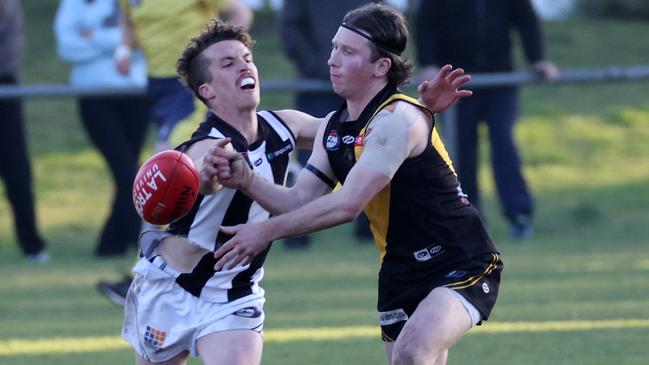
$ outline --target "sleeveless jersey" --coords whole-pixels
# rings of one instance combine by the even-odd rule
[[[365,209],[377,246],[381,253],[382,266],[379,277],[382,282],[398,287],[446,274],[445,269],[473,257],[497,251],[477,211],[462,192],[452,164],[434,125],[432,112],[413,99],[400,93],[396,87],[386,86],[366,107],[356,121],[346,121],[347,111],[345,105],[330,117],[322,140],[330,163],[338,180],[343,184],[349,172],[363,152],[366,128],[374,116],[389,104],[396,102],[407,102],[417,107],[433,120],[433,126],[430,131],[430,142],[420,155],[405,160],[398,169],[389,184],[371,200]]]
[[[224,188],[212,195],[199,195],[197,201],[187,215],[170,225],[167,230],[171,234],[187,237],[192,243],[211,252],[203,257],[191,273],[180,274],[175,280],[178,284],[193,295],[215,302],[228,302],[259,291],[258,283],[263,277],[263,264],[270,246],[252,260],[249,265],[236,267],[230,270],[215,272],[213,268],[215,261],[212,252],[221,244],[232,237],[219,231],[220,225],[229,226],[262,221],[268,219],[269,213],[243,193],[235,189]],[[295,139],[291,131],[277,115],[268,111],[261,111],[257,113],[259,125],[259,140],[249,145],[244,137],[233,127],[217,116],[211,113],[193,134],[191,139],[178,146],[176,150],[185,151],[193,144],[204,139],[231,138],[235,150],[239,151],[257,175],[277,184],[285,184],[290,152],[294,149]]]

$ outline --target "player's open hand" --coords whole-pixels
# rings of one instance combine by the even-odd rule
[[[270,242],[267,238],[269,232],[266,232],[263,224],[244,224],[235,226],[221,226],[220,231],[226,234],[234,236],[222,245],[215,251],[214,256],[217,260],[214,267],[215,271],[231,269],[240,264],[244,266],[252,262],[253,258],[266,249]]]
[[[460,68],[455,69],[450,65],[446,65],[435,73],[436,68],[427,68],[421,73],[424,80],[418,87],[418,92],[423,103],[434,113],[438,113],[443,111],[451,106],[460,99],[473,95],[472,91],[459,89],[471,80],[471,75],[464,74],[464,70]]]

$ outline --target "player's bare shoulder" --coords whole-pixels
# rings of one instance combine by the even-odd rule
[[[322,118],[317,118],[305,113],[296,110],[288,109],[276,111],[275,112],[286,124],[292,132],[298,141],[298,146],[302,148],[311,148],[314,139],[320,126],[324,124],[328,117]]]
[[[407,156],[411,157],[420,153],[425,148],[432,122],[428,115],[418,107],[407,102],[398,101],[387,106],[377,114],[369,125],[366,132],[366,138],[368,142],[373,140],[376,143],[380,144],[403,145],[407,150]]]

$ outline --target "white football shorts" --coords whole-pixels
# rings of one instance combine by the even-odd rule
[[[196,297],[174,283],[178,273],[167,266],[158,255],[151,263],[145,258],[140,259],[133,269],[136,275],[126,297],[122,337],[145,359],[152,362],[162,362],[167,361],[184,351],[188,351],[193,356],[198,356],[196,344],[200,337],[216,332],[231,330],[252,330],[262,334],[265,315],[262,307],[265,301],[263,288],[258,292],[231,302],[223,303],[210,302]]]

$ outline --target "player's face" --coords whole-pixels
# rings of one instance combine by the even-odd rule
[[[330,67],[330,77],[334,91],[339,95],[348,99],[360,93],[364,89],[366,89],[367,83],[372,79],[375,69],[375,64],[369,61],[371,52],[367,40],[361,36],[345,28],[340,27],[332,40],[332,49],[328,64]]]
[[[258,72],[254,63],[251,51],[241,42],[234,40],[216,42],[205,50],[204,54],[211,62],[209,69],[213,80],[206,85],[208,94],[209,105],[217,110],[227,108],[245,109],[258,107],[260,99]]]

